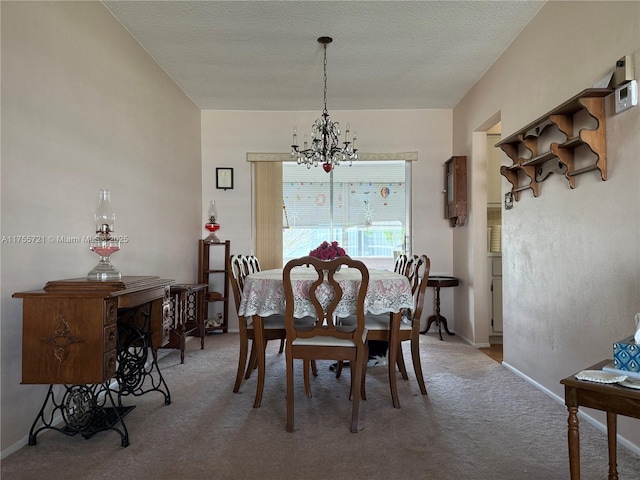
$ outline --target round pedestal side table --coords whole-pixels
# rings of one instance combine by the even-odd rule
[[[435,322],[438,328],[440,340],[443,340],[441,327],[443,326],[448,335],[454,335],[454,333],[449,331],[446,318],[440,314],[440,288],[445,287],[454,287],[459,285],[459,279],[451,276],[429,276],[427,286],[435,288],[436,299],[435,302],[435,315],[433,315],[428,318],[426,328],[421,333],[426,335],[432,323]]]

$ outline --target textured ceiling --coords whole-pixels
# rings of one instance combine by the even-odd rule
[[[323,50],[316,38],[329,35],[335,39],[328,47],[328,109],[333,110],[453,108],[543,6],[543,1],[227,1],[146,1],[102,1],[110,11],[200,108],[208,110],[257,110],[280,111],[316,110],[322,108]]]

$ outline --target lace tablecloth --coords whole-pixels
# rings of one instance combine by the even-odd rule
[[[263,317],[275,314],[285,314],[285,300],[283,286],[282,269],[263,271],[250,275],[246,279],[238,313],[245,316],[259,315]],[[414,309],[413,298],[409,281],[405,276],[391,271],[369,269],[370,279],[365,301],[365,312],[375,314],[397,312],[404,308]],[[308,296],[309,287],[317,278],[317,274],[313,268],[295,267],[291,273],[294,288],[295,304],[294,317],[299,318],[316,315]],[[344,292],[343,297],[336,310],[336,316],[343,318],[355,314],[355,304],[361,277],[359,270],[344,268],[335,275]],[[321,304],[328,304],[332,298],[332,289],[325,283],[326,288],[321,288]]]

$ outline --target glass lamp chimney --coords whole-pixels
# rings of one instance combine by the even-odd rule
[[[108,234],[114,231],[115,214],[110,201],[110,191],[105,189],[106,190],[100,190],[99,195],[98,202],[95,214],[96,233]]]
[[[218,214],[216,204],[214,200],[212,200],[208,211],[208,217],[209,223],[216,223],[218,218]]]

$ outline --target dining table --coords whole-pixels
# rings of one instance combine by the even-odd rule
[[[272,269],[257,272],[246,277],[238,314],[250,318],[253,323],[258,375],[254,407],[260,407],[265,378],[265,347],[263,325],[263,318],[276,314],[285,315],[285,299],[283,283],[282,269]],[[409,280],[406,276],[392,271],[376,269],[369,269],[369,283],[365,299],[365,313],[374,314],[391,314],[388,357],[390,389],[394,407],[400,408],[396,386],[396,372],[395,365],[399,347],[398,336],[403,309],[414,309],[414,300]],[[291,272],[295,300],[294,317],[299,318],[315,316],[315,310],[308,296],[309,288],[318,277],[314,268],[296,267]],[[334,275],[345,293],[336,308],[335,315],[340,318],[345,318],[356,314],[357,291],[362,277],[357,269],[343,268]],[[321,303],[332,301],[332,290],[326,282],[320,288]]]

